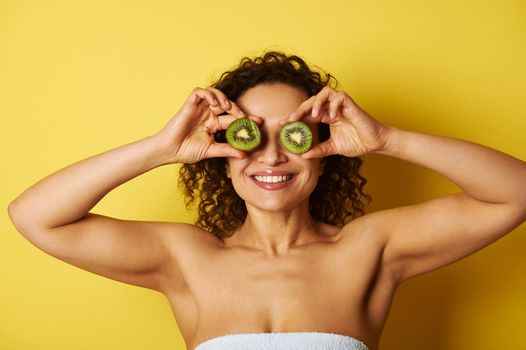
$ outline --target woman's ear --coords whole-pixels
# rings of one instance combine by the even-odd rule
[[[325,163],[325,158],[322,158],[320,161],[319,168],[319,172],[318,176],[319,176],[323,175],[324,171]]]
[[[231,178],[229,165],[228,163],[228,159],[225,164],[225,171],[227,178]]]

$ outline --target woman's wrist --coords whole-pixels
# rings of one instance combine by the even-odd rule
[[[382,132],[382,139],[384,140],[382,143],[382,147],[370,153],[379,154],[391,156],[395,154],[396,150],[399,148],[400,136],[401,130],[395,127],[387,125],[384,125],[384,128]]]
[[[173,156],[173,143],[168,142],[161,134],[155,134],[145,138],[146,142],[150,143],[150,147],[152,147],[152,157],[151,159],[153,168],[164,165],[178,163],[178,162]]]

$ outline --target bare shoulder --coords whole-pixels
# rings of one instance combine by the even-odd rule
[[[381,211],[376,211],[364,215],[354,219],[341,228],[340,234],[342,241],[351,244],[365,244],[370,248],[374,246],[379,252],[384,248],[388,238],[384,229],[382,229],[384,218]]]
[[[167,281],[171,286],[176,285],[186,288],[184,278],[185,273],[192,272],[187,270],[197,265],[213,252],[217,250],[221,245],[221,240],[213,234],[195,225],[186,223],[175,223],[165,222],[156,228],[160,230],[169,253],[169,262],[166,266],[165,274],[167,277]]]
[[[219,247],[220,243],[220,239],[216,236],[193,224],[181,223],[167,223],[163,228],[167,242],[171,250],[176,253],[177,258],[183,258],[188,254],[193,254],[197,252],[211,249]]]

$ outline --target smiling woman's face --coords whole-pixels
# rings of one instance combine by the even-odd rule
[[[263,83],[248,90],[235,101],[245,114],[261,117],[264,122],[259,126],[262,138],[261,143],[254,151],[248,152],[246,159],[227,158],[227,174],[232,180],[233,186],[240,197],[249,205],[268,211],[279,211],[293,208],[309,197],[316,186],[318,177],[321,173],[320,159],[303,159],[298,155],[290,152],[283,148],[279,141],[279,121],[296,110],[300,104],[310,97],[300,89],[281,83]],[[313,145],[318,144],[317,126],[310,125],[313,135]]]

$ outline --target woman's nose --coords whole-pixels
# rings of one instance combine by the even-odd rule
[[[275,166],[279,164],[287,161],[287,157],[284,149],[277,138],[271,138],[264,141],[255,152],[257,153],[257,158],[258,162],[271,166]]]

